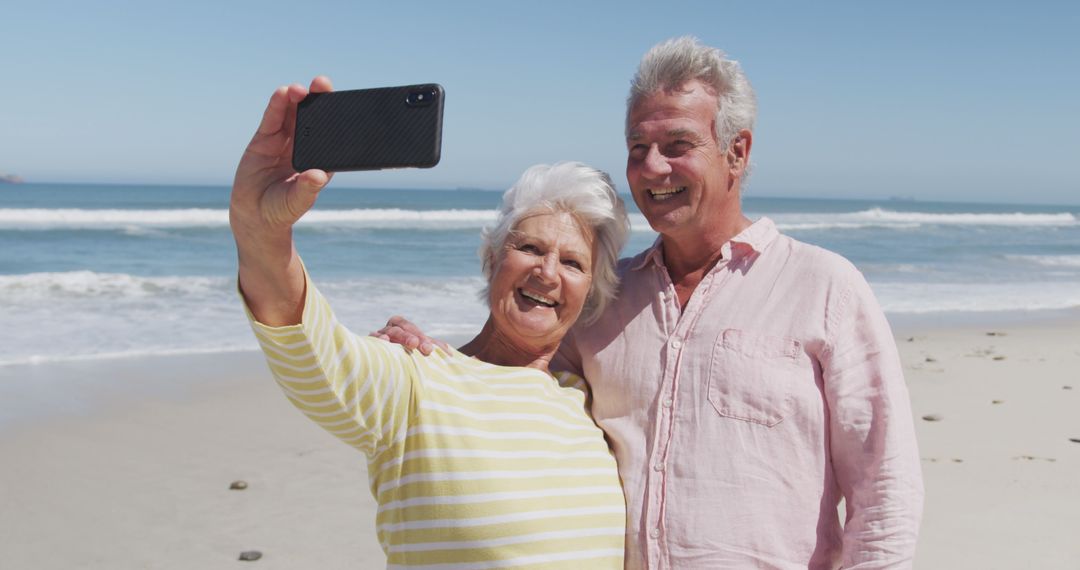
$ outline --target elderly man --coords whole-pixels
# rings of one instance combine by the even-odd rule
[[[738,64],[692,38],[679,38],[656,45],[643,57],[631,89],[626,118],[627,176],[633,199],[660,237],[650,249],[620,263],[620,295],[594,324],[577,327],[563,342],[554,365],[585,375],[593,390],[593,416],[614,447],[627,501],[626,568],[891,568],[911,566],[921,513],[923,490],[911,412],[896,348],[888,324],[861,274],[841,256],[781,235],[770,219],[749,220],[741,210],[741,184],[747,175],[756,109],[754,93]],[[389,334],[411,344],[418,340],[399,330]],[[842,526],[837,507],[845,499],[846,515]]]

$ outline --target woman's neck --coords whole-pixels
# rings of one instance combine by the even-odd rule
[[[535,368],[549,373],[549,364],[558,349],[558,345],[539,347],[531,346],[521,342],[512,342],[507,336],[498,331],[489,317],[480,333],[474,338],[459,349],[462,353],[488,363],[503,366],[517,366]]]

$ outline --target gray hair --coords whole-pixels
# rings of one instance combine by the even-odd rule
[[[479,254],[482,260],[483,272],[488,281],[480,295],[485,302],[489,301],[490,281],[502,261],[505,242],[521,220],[532,215],[548,213],[568,213],[593,233],[596,254],[593,260],[591,285],[579,320],[587,324],[596,320],[606,306],[616,296],[618,281],[615,265],[629,234],[629,221],[622,201],[617,194],[610,178],[606,173],[577,162],[560,162],[553,165],[540,164],[528,168],[514,185],[505,192],[495,225],[484,229]]]
[[[739,131],[744,129],[752,131],[757,111],[756,98],[753,89],[737,61],[728,59],[721,50],[704,45],[696,38],[689,35],[667,40],[654,46],[643,56],[631,85],[630,94],[627,101],[626,124],[627,136],[630,128],[630,115],[634,107],[643,98],[663,90],[677,89],[692,80],[700,81],[715,93],[717,98],[716,127],[715,135],[722,151],[726,150]]]

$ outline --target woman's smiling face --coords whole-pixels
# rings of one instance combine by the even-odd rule
[[[502,258],[491,278],[489,302],[491,317],[499,334],[515,346],[537,348],[558,344],[580,315],[591,286],[594,252],[592,235],[568,212],[538,214],[523,218],[510,233],[502,251]]]

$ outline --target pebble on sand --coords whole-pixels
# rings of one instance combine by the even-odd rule
[[[986,333],[987,336],[1006,336],[1006,333],[1004,332],[991,331]]]
[[[1080,443],[1080,438],[1069,438],[1069,441],[1076,443]]]
[[[229,489],[232,490],[245,490],[248,486],[247,482],[242,480],[238,480],[231,483]]]
[[[240,553],[239,560],[244,561],[254,561],[258,560],[262,557],[262,553],[259,551],[245,551]]]
[[[939,414],[930,414],[922,416],[923,420],[932,422],[941,421],[944,417]]]
[[[1004,400],[994,399],[996,400],[992,400],[992,404],[996,404],[995,405],[1004,403]]]
[[[1005,356],[999,355],[993,357],[993,360],[998,361],[1005,360],[1006,358]]]
[[[936,362],[936,359],[928,356],[928,357],[925,358],[925,362],[931,363]]]

